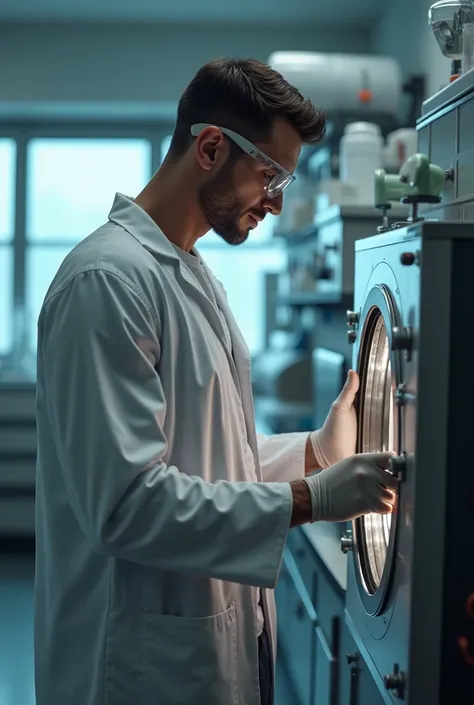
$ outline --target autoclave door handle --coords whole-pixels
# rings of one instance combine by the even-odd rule
[[[389,470],[399,481],[403,481],[405,479],[407,467],[407,455],[405,451],[400,455],[396,456],[392,456],[389,460]]]

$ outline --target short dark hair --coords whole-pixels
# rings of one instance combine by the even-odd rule
[[[315,144],[323,139],[326,127],[326,116],[307,99],[279,73],[266,64],[254,59],[233,59],[219,58],[208,63],[199,70],[184,92],[179,102],[175,128],[170,147],[170,156],[176,158],[186,152],[192,141],[189,130],[193,124],[204,122],[232,129],[253,142],[269,142],[275,118],[279,116],[286,118],[298,132],[304,144]]]

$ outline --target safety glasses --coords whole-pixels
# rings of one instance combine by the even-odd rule
[[[295,176],[287,171],[280,165],[263,152],[241,135],[229,129],[214,125],[241,149],[252,158],[261,160],[274,172],[265,186],[265,191],[268,198],[272,199],[277,197],[295,180]],[[196,138],[204,128],[209,127],[213,125],[205,123],[193,124],[191,130],[191,135]]]

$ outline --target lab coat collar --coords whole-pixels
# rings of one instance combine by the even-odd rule
[[[120,193],[117,193],[108,217],[110,221],[122,227],[138,241],[149,251],[156,254],[180,261],[179,257],[169,240],[158,226],[146,212],[137,204],[131,198]]]

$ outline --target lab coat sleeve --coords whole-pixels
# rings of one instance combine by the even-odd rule
[[[153,320],[149,303],[135,285],[117,273],[94,269],[79,275],[60,293],[47,302],[39,321],[41,362],[48,414],[61,464],[69,503],[85,536],[100,553],[153,567],[270,588],[276,584],[292,511],[292,495],[289,485],[283,483],[219,482],[211,485],[199,477],[191,457],[187,468],[166,465],[163,459],[168,444],[163,430],[166,402],[157,368],[160,356],[158,321]],[[183,437],[174,443],[187,443]]]
[[[259,458],[263,476],[264,482],[291,482],[305,477],[305,460],[306,446],[309,433],[284,433],[269,436],[257,434]]]

